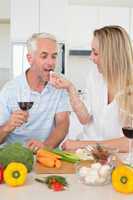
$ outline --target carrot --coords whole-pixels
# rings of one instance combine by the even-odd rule
[[[59,169],[60,168],[62,164],[60,160],[56,159],[55,162],[55,167]]]
[[[37,152],[36,156],[39,157],[49,157],[54,158],[61,159],[61,156],[48,151],[43,149],[39,149]]]
[[[40,163],[44,166],[47,167],[51,167],[51,168],[55,166],[55,159],[51,159],[50,157],[38,157],[37,159],[39,162]]]

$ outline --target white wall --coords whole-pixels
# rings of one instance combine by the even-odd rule
[[[75,85],[77,89],[85,89],[86,83],[87,75],[89,72],[90,68],[94,66],[94,64],[89,60],[89,56],[69,56],[68,64],[67,68],[68,68],[67,74],[67,78],[72,81]]]
[[[0,27],[0,87],[8,80],[9,80],[10,77],[9,76],[11,64],[10,59],[10,24],[2,24],[1,22]]]
[[[10,25],[8,24],[0,24],[0,68],[10,68],[10,63],[9,54],[10,38],[9,39],[10,35],[9,37],[10,33]]]
[[[9,19],[10,17],[10,0],[0,0],[0,88],[2,87],[4,83],[10,79],[10,68],[11,64],[10,59],[10,23]]]
[[[0,19],[9,19],[10,17],[10,0],[0,0]]]

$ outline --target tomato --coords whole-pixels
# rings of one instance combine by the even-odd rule
[[[64,185],[62,185],[62,184],[58,182],[55,182],[51,184],[51,188],[55,191],[60,191],[64,190]]]

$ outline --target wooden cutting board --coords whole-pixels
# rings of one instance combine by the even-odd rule
[[[65,161],[60,161],[62,162],[62,166],[59,169],[55,168],[51,168],[45,167],[39,163],[37,162],[35,163],[34,170],[37,174],[72,174],[76,172],[76,170],[77,164],[70,163]],[[93,161],[88,160],[86,161],[80,161],[80,165],[86,166],[90,166]]]

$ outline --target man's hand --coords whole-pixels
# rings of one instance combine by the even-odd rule
[[[28,112],[19,110],[17,111],[16,111],[12,113],[10,118],[5,125],[7,132],[12,132],[15,128],[19,127],[23,124],[28,120]]]
[[[26,143],[26,146],[34,152],[36,152],[39,148],[43,148],[44,146],[43,142],[37,141],[39,140],[32,139],[30,140]]]

